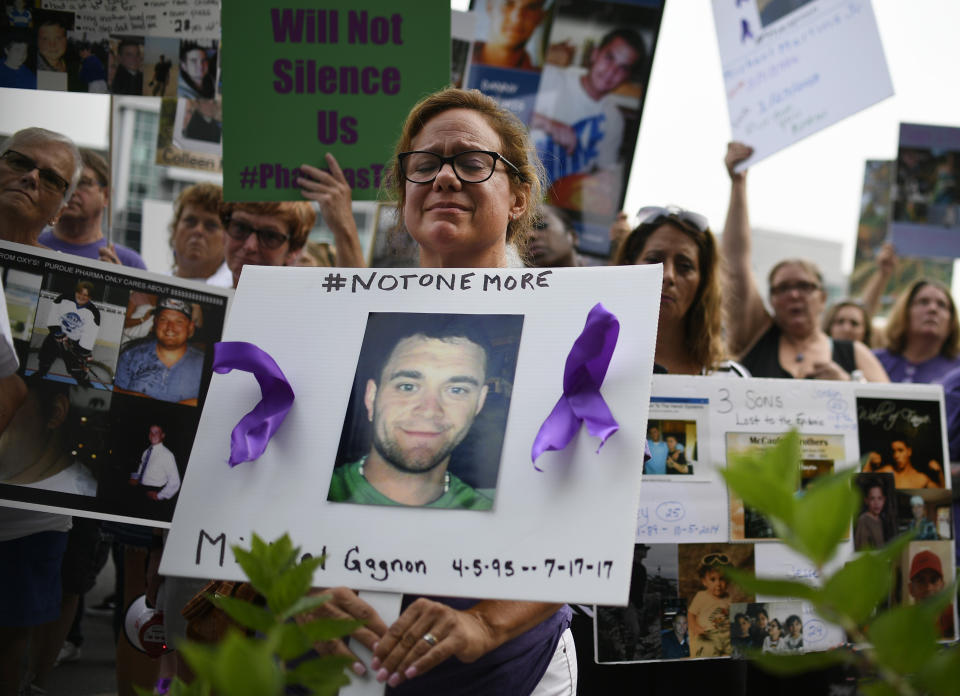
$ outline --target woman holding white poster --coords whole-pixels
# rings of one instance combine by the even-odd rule
[[[410,112],[401,134],[392,179],[403,225],[420,246],[420,267],[443,268],[498,268],[520,265],[518,253],[535,218],[537,206],[542,197],[540,178],[542,168],[521,122],[486,95],[451,88],[426,97]],[[397,694],[573,694],[576,689],[576,657],[569,629],[571,610],[562,604],[492,600],[406,598],[400,617],[388,628],[372,608],[347,588],[332,589],[333,599],[317,610],[329,616],[365,618],[368,623],[353,636],[375,653],[369,668]],[[357,659],[353,671],[362,675],[368,668]],[[334,645],[335,652],[351,655],[344,643]]]
[[[796,378],[885,382],[889,380],[881,364],[866,346],[858,341],[833,341],[820,327],[826,299],[823,277],[816,265],[806,259],[787,259],[776,264],[768,275],[772,314],[768,312],[753,277],[751,266],[751,242],[746,189],[746,172],[735,168],[752,154],[752,148],[741,143],[729,143],[725,161],[732,183],[730,200],[722,241],[725,266],[724,298],[729,319],[728,340],[731,351],[755,377]]]

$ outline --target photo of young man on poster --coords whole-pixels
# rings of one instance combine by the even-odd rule
[[[502,427],[489,452],[475,451],[468,440],[485,408],[491,409],[486,415],[501,414],[505,419],[508,402],[496,389],[512,381],[522,316],[487,316],[486,327],[472,315],[370,314],[353,390],[354,408],[345,420],[341,449],[351,451],[334,470],[327,499],[333,502],[478,510],[492,510],[503,432]],[[451,471],[455,452],[487,469],[484,485],[473,485]],[[496,355],[486,329],[492,329],[501,335],[515,338],[506,355]]]

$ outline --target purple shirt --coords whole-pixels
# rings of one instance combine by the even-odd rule
[[[936,383],[945,377],[947,373],[956,368],[960,367],[960,358],[951,359],[938,355],[920,364],[915,364],[909,361],[901,355],[895,354],[885,349],[878,349],[874,352],[886,371],[891,382],[904,383]]]
[[[54,250],[97,260],[99,256],[99,249],[108,245],[107,240],[102,237],[94,242],[86,244],[78,245],[67,242],[56,237],[52,229],[47,227],[38,238],[39,243]],[[122,265],[146,270],[146,265],[138,253],[131,249],[116,243],[114,247],[117,255]]]

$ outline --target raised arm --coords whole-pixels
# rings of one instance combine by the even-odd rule
[[[752,155],[752,148],[741,143],[733,142],[728,144],[725,164],[731,179],[731,194],[721,244],[724,274],[724,300],[728,326],[728,347],[734,356],[741,356],[773,322],[765,307],[751,271],[751,242],[746,189],[746,171],[736,173],[735,166]]]
[[[862,294],[862,300],[865,311],[868,317],[872,318],[879,309],[884,290],[895,270],[898,260],[894,246],[889,242],[885,242],[878,253],[876,258],[877,268],[868,280]]]
[[[319,204],[322,217],[333,233],[336,251],[337,265],[341,267],[354,267],[361,268],[366,266],[351,205],[351,188],[335,157],[328,152],[325,156],[329,172],[309,165],[301,165],[301,172],[305,175],[298,178],[298,185],[304,198],[315,201]]]

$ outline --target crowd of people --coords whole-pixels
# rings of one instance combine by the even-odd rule
[[[821,271],[807,259],[786,259],[776,264],[768,275],[769,310],[753,277],[745,173],[736,168],[751,152],[748,146],[733,142],[724,160],[731,179],[730,204],[720,245],[703,215],[672,207],[643,207],[634,228],[626,233],[618,219],[613,264],[663,264],[663,279],[655,354],[656,371],[685,375],[909,382],[958,381],[960,326],[950,293],[935,281],[919,280],[899,299],[884,333],[885,348],[870,351],[870,315],[851,301],[824,315],[827,294]],[[542,207],[544,171],[527,130],[513,115],[480,93],[450,88],[430,95],[415,105],[403,126],[393,161],[390,191],[399,208],[398,224],[418,243],[421,268],[578,266],[575,225],[565,211]],[[597,693],[604,679],[589,665],[591,652],[574,649],[570,606],[546,602],[408,598],[400,617],[389,625],[352,590],[335,587],[321,613],[368,621],[353,637],[372,651],[373,659],[365,664],[341,641],[331,650],[350,657],[356,674],[371,673],[398,694],[459,693],[568,694],[575,691],[579,665],[584,693]],[[347,181],[332,155],[327,155],[324,169],[304,164],[299,182],[303,202],[226,203],[218,186],[200,183],[184,190],[176,201],[168,239],[176,260],[172,275],[236,288],[245,265],[364,265]],[[79,149],[65,136],[35,127],[16,132],[0,148],[0,239],[143,268],[139,255],[103,237],[103,214],[109,198],[109,171],[101,157]],[[0,567],[5,569],[0,605],[0,695],[16,694],[28,643],[45,646],[45,652],[32,656],[26,683],[41,689],[73,618],[60,577],[72,521],[65,516],[0,507]],[[700,575],[703,588],[693,599],[686,616],[691,655],[727,655],[732,633],[718,629],[717,612],[729,617],[730,601],[723,571],[705,558]],[[743,639],[769,653],[796,650],[802,643],[802,626],[793,614],[781,622],[763,615],[735,617]],[[29,401],[27,384],[16,374],[17,359],[7,341],[0,341],[0,431]],[[688,461],[676,434],[655,432],[649,446],[662,473],[687,473]],[[154,325],[176,321],[189,330],[190,310],[173,302],[137,319]],[[318,210],[335,236],[334,251],[307,243]],[[388,458],[375,457],[368,472],[387,478],[393,473]],[[184,592],[170,591],[168,613],[177,614]],[[158,678],[183,673],[177,663],[166,660]],[[431,346],[438,341],[417,334],[403,346]],[[628,37],[616,36],[608,46],[629,48]],[[10,607],[11,599],[30,596],[35,603]],[[164,440],[159,427],[149,442]],[[690,670],[703,679],[707,668]],[[888,465],[897,473],[902,458]],[[132,366],[129,389],[136,389]]]

